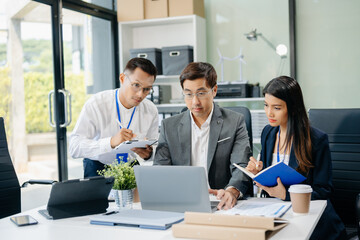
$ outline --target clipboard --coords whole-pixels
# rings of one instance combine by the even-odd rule
[[[116,150],[120,149],[121,150],[126,150],[137,147],[138,148],[146,148],[146,145],[152,146],[153,145],[159,141],[155,139],[145,140],[137,140],[136,139],[132,140],[126,141],[122,143],[114,148]]]
[[[99,155],[99,159],[103,160],[101,162],[105,164],[111,164],[117,159],[117,155],[120,154],[128,153],[132,153],[134,152],[130,150],[133,148],[145,148],[147,144],[148,145],[151,146],[157,143],[158,139],[152,139],[148,140],[134,140],[126,141],[117,146],[109,152],[102,154]]]

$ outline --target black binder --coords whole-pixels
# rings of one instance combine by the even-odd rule
[[[52,187],[47,207],[48,214],[54,219],[58,219],[95,214],[104,213],[108,207],[108,196],[114,182],[114,177],[108,178],[100,176],[86,179],[80,179],[70,180],[62,182],[54,183]]]

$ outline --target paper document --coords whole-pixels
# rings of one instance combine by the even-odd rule
[[[157,139],[153,139],[149,140],[132,140],[124,142],[117,146],[109,152],[99,155],[99,160],[102,160],[103,163],[108,164],[112,164],[117,158],[117,154],[122,153],[132,153],[131,149],[134,148],[145,148],[147,144],[148,145],[153,145],[157,143]]]
[[[279,202],[270,202],[258,200],[256,201],[242,200],[233,208],[228,210],[224,210],[218,211],[220,214],[235,215],[258,216],[272,217],[279,218],[284,215],[291,206],[291,202],[277,201]]]
[[[134,140],[126,141],[115,147],[114,149],[123,153],[128,152],[133,152],[129,149],[136,148],[145,148],[147,144],[148,145],[150,146],[156,143],[158,141],[155,139],[152,139],[148,140]]]

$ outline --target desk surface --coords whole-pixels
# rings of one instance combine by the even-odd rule
[[[22,215],[29,214],[40,222],[36,225],[18,227],[10,221],[9,216],[0,220],[0,231],[1,239],[14,239],[35,240],[50,239],[55,240],[78,239],[94,240],[105,239],[130,239],[134,240],[153,239],[161,240],[170,239],[180,239],[173,237],[171,229],[165,230],[158,230],[142,229],[130,227],[110,226],[94,225],[90,224],[89,216],[80,217],[56,220],[47,220],[37,212],[42,207],[23,212],[15,215]],[[308,239],[315,227],[326,206],[326,200],[311,201],[309,214],[304,216],[294,216],[291,208],[282,218],[289,220],[289,224],[283,229],[276,233],[271,239]],[[276,199],[262,199],[265,201],[276,201]],[[113,202],[109,208],[114,208]]]

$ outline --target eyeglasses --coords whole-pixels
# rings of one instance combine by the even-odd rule
[[[193,99],[194,95],[195,96],[199,99],[202,99],[207,97],[209,93],[213,92],[213,88],[208,91],[202,91],[195,93],[190,93],[184,92],[182,93],[185,99],[189,100]]]
[[[137,92],[142,91],[144,95],[152,94],[153,92],[153,88],[151,87],[143,88],[141,84],[134,82],[132,82],[129,76],[125,75],[129,80],[130,81],[132,90],[137,93]]]

